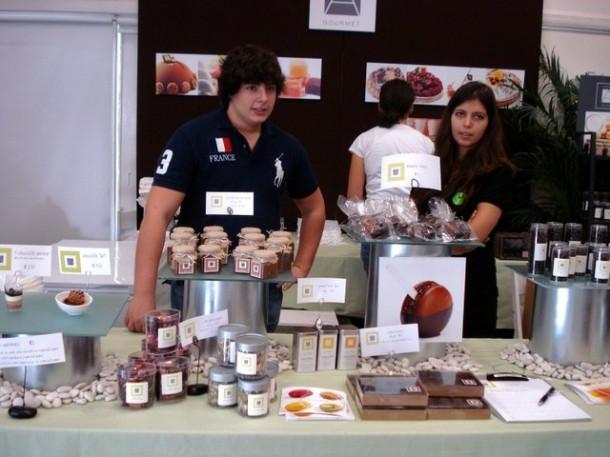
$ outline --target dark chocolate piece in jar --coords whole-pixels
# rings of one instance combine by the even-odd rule
[[[278,256],[278,266],[279,272],[283,272],[290,271],[291,269],[294,258],[294,245],[290,237],[282,236],[277,236],[274,231],[271,236],[265,241],[265,248],[267,249],[274,250]]]
[[[263,335],[252,333],[248,333],[238,336],[236,342],[236,364],[235,368],[236,374],[239,379],[259,379],[266,376],[266,368],[268,345],[269,342],[267,337]]]
[[[194,273],[197,259],[197,255],[194,247],[188,244],[180,244],[174,246],[172,249],[172,255],[171,270],[176,274],[190,274]]]
[[[208,402],[211,406],[220,407],[229,407],[237,405],[237,378],[233,369],[228,367],[218,366],[214,366],[209,369],[208,376]]]
[[[155,359],[154,364],[156,368],[156,387],[155,391],[157,399],[161,401],[167,401],[185,398],[187,392],[190,363],[190,358],[179,356],[168,356]]]
[[[150,310],[146,315],[145,319],[146,333],[146,352],[156,354],[168,353],[176,351],[178,343],[178,326],[180,319],[180,311],[174,309]]]
[[[593,263],[591,277],[592,282],[600,284],[605,284],[609,283],[610,275],[610,247],[602,246],[594,248],[592,255],[593,257]]]
[[[540,223],[534,223],[530,225],[529,236],[528,259],[528,274],[540,275],[544,274],[547,256],[546,252],[548,243],[547,228],[546,224]]]
[[[252,252],[251,276],[260,279],[271,279],[278,276],[279,272],[278,258],[276,252],[264,249],[260,249]]]
[[[155,376],[156,370],[154,364],[145,362],[134,362],[120,365],[117,373],[119,390],[119,397],[121,401],[121,406],[127,407],[131,409],[145,409],[153,406],[155,398]]]
[[[228,257],[229,247],[231,243],[226,232],[222,231],[212,231],[205,233],[206,237],[203,241],[204,245],[210,244],[217,245],[221,248],[222,255],[221,260],[222,264],[228,264]]]
[[[239,244],[250,245],[258,247],[260,249],[264,249],[264,243],[266,238],[264,234],[260,233],[246,233],[239,237]]]
[[[236,341],[239,336],[248,333],[249,329],[248,326],[241,324],[226,324],[218,327],[217,336],[217,353],[218,363],[223,366],[230,367],[234,367],[236,362]]]
[[[267,415],[269,411],[269,378],[265,375],[263,378],[252,380],[238,379],[238,387],[237,391],[238,403],[238,412],[245,417],[262,417]]]
[[[550,279],[553,281],[558,281],[563,282],[568,280],[570,264],[571,248],[566,242],[560,241],[553,241],[550,243],[551,255],[550,257],[551,261]]]
[[[237,245],[233,250],[232,254],[234,258],[234,273],[249,274],[251,273],[252,253],[258,249],[256,246],[246,245]]]
[[[223,255],[222,248],[219,244],[203,244],[198,247],[198,260],[199,270],[203,273],[216,273],[220,272]]]

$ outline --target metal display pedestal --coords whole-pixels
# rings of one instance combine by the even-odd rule
[[[387,243],[377,243],[371,244],[371,250],[370,254],[368,284],[366,313],[365,318],[365,327],[373,327],[377,326],[378,318],[378,311],[380,304],[378,303],[379,283],[379,258],[384,257],[442,257],[449,256],[450,247],[446,246],[419,244],[393,244],[389,242]],[[407,357],[410,361],[415,363],[421,361],[426,360],[431,357],[443,357],[445,350],[445,343],[435,342],[426,343],[420,339],[419,345],[420,349],[417,353],[394,354],[395,357]]]
[[[266,335],[266,325],[268,310],[268,284],[260,282],[186,281],[185,286],[184,306],[182,312],[183,320],[224,310],[228,310],[228,322],[232,324],[242,324],[247,326],[250,332]],[[198,345],[202,357],[217,355],[217,341],[215,337],[200,341]]]
[[[379,291],[379,259],[383,257],[448,257],[453,246],[467,247],[484,247],[483,243],[476,241],[461,241],[449,242],[406,239],[381,239],[373,240],[365,239],[357,234],[348,226],[342,226],[343,230],[356,242],[369,244],[371,248],[369,263],[367,298],[365,317],[365,327],[376,327],[378,323],[378,310],[381,305],[378,301]],[[408,357],[411,363],[426,360],[431,357],[440,357],[444,355],[446,343],[438,342],[423,342],[420,338],[420,350],[416,353],[394,354],[394,357]]]
[[[600,288],[545,287],[536,284],[534,291],[534,299],[530,343],[530,350],[540,355],[549,361],[563,365],[571,365],[583,362],[598,364],[608,361],[610,356],[610,288]]]
[[[530,350],[550,362],[562,365],[572,365],[584,362],[600,364],[610,360],[610,287],[606,284],[597,284],[590,281],[588,277],[573,279],[563,282],[552,281],[546,276],[528,276],[526,266],[509,266],[513,271],[534,284],[534,291],[530,341]]]
[[[184,297],[181,320],[185,320],[198,316],[228,310],[228,323],[247,325],[250,333],[266,334],[266,326],[269,294],[268,289],[270,283],[277,283],[292,282],[292,272],[282,272],[277,277],[268,279],[259,279],[246,274],[234,273],[234,259],[231,257],[218,273],[204,273],[198,272],[191,274],[175,275],[166,263],[161,269],[158,278],[162,280],[185,280]],[[201,357],[213,356],[217,354],[217,342],[215,337],[199,341],[198,345]]]

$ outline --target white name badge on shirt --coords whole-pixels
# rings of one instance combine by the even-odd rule
[[[254,213],[254,192],[206,192],[206,215],[231,215],[252,216]]]
[[[440,157],[428,154],[394,154],[394,155],[383,156],[381,166],[381,188],[405,187],[410,189],[419,187],[423,188],[441,190]]]
[[[419,336],[417,324],[400,325],[366,328],[360,329],[360,339],[362,356],[367,357],[383,355],[390,355],[415,352],[419,352]]]

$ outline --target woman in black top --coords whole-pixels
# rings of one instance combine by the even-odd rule
[[[493,243],[495,230],[502,214],[507,208],[512,192],[512,181],[514,166],[509,162],[504,146],[502,127],[493,92],[490,87],[480,82],[472,82],[461,86],[451,98],[442,118],[436,140],[436,153],[441,159],[442,190],[440,194],[454,210],[458,218],[468,221],[476,239],[486,244],[484,248],[454,248],[451,254],[466,257],[466,274],[463,337],[494,337],[496,328],[498,293]],[[428,194],[419,200],[421,206],[427,205],[427,199],[433,195]]]

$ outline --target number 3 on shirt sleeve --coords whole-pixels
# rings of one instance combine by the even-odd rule
[[[156,170],[156,173],[161,175],[165,174],[170,164],[173,155],[173,151],[169,149],[166,149],[163,154]]]

